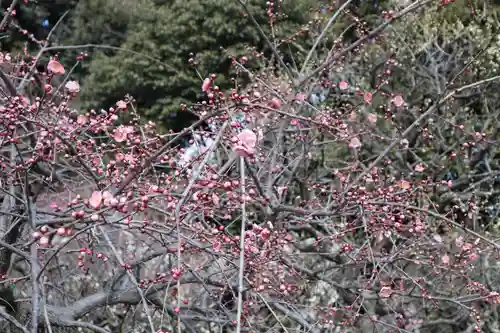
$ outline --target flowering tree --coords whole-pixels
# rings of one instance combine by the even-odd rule
[[[258,57],[256,53],[233,59],[234,89],[222,92],[216,75],[208,75],[199,85],[209,100],[192,107],[201,119],[179,133],[160,134],[154,122],[142,121],[135,111],[133,97],[127,96],[106,110],[78,111],[71,106],[80,89],[79,84],[66,78],[67,67],[55,56],[41,73],[34,73],[38,57],[17,58],[2,54],[10,73],[0,72],[3,84],[0,129],[1,228],[0,251],[4,309],[0,310],[6,328],[23,332],[69,332],[72,327],[95,332],[232,331],[335,332],[498,332],[498,245],[495,227],[498,223],[498,102],[494,100],[500,75],[478,70],[485,48],[474,44],[445,71],[438,71],[448,60],[429,55],[430,65],[416,56],[409,60],[391,46],[391,39],[429,13],[439,14],[443,7],[429,0],[412,3],[394,12],[385,12],[378,27],[364,32],[360,18],[351,17],[359,37],[352,43],[339,38],[322,44],[331,26],[340,16],[349,16],[349,1],[318,16],[306,27],[314,46],[304,54],[305,61],[293,67],[285,63],[269,38],[276,62],[256,73],[244,67],[250,57]],[[190,132],[196,140],[206,137],[203,148],[187,154],[176,146]],[[358,75],[371,56],[387,57],[371,71]],[[479,94],[481,106],[473,111],[463,100],[466,93],[471,101]],[[271,21],[279,11],[279,2],[269,2],[268,14]],[[436,42],[433,50],[422,47],[418,56],[437,52],[442,47]],[[422,71],[408,78],[406,67],[414,64]],[[197,129],[202,122],[208,123],[212,131],[200,133]],[[253,80],[247,86],[238,84],[241,76]],[[40,95],[30,95],[32,85],[42,89]],[[435,76],[420,74],[429,69]],[[472,112],[481,112],[471,121]]]

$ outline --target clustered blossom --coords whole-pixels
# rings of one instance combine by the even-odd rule
[[[53,74],[56,75],[63,75],[65,74],[65,70],[63,65],[59,62],[57,60],[51,59],[48,64],[47,67],[48,71]]]
[[[256,134],[252,131],[248,129],[244,129],[235,139],[235,144],[233,150],[239,155],[243,157],[250,157],[254,155],[256,146],[257,138]]]
[[[130,133],[131,135],[134,131],[134,129],[132,126],[128,126],[120,125],[119,127],[115,129],[113,135],[112,135],[116,142],[123,142],[127,140]]]
[[[334,90],[344,98],[348,91],[357,102],[331,106],[325,94],[316,96],[318,103],[305,103],[310,86],[297,93],[292,84],[274,75],[273,70],[265,71],[247,87],[241,87],[236,74],[233,89],[225,93],[215,85],[216,76],[212,74],[200,84],[209,99],[192,107],[198,116],[213,115],[208,120],[212,133],[193,135],[188,148],[179,148],[176,133],[160,133],[153,121],[141,123],[129,95],[105,110],[75,110],[69,106],[71,98],[81,90],[78,81],[68,81],[60,92],[55,84],[66,71],[56,57],[48,62],[43,97],[9,96],[0,109],[0,143],[7,153],[13,148],[24,150],[17,158],[0,156],[0,181],[25,196],[23,185],[44,182],[36,206],[35,224],[27,236],[49,272],[52,258],[65,255],[82,276],[105,274],[106,286],[92,285],[101,293],[108,293],[114,278],[141,267],[136,280],[138,288],[162,291],[162,307],[182,321],[184,313],[198,307],[198,290],[206,290],[213,299],[233,299],[239,295],[230,277],[242,270],[245,288],[240,318],[235,318],[231,307],[213,306],[208,319],[258,330],[268,326],[261,313],[271,309],[275,318],[292,313],[291,304],[305,313],[297,324],[313,332],[317,325],[356,326],[356,320],[367,319],[373,324],[387,320],[391,328],[409,330],[429,319],[424,312],[410,313],[414,301],[430,310],[447,304],[463,311],[500,303],[499,293],[480,280],[484,254],[491,254],[492,261],[497,259],[493,245],[471,228],[479,228],[479,201],[475,196],[443,205],[428,198],[443,192],[453,194],[454,181],[437,179],[432,161],[418,158],[418,148],[432,149],[436,139],[430,119],[415,143],[403,137],[387,135],[407,127],[404,95],[390,95],[377,88],[370,92],[357,86],[354,80],[319,80],[318,86]],[[487,143],[490,136],[455,123],[452,130],[467,134],[467,141],[441,155],[439,162],[459,162],[473,146]],[[366,312],[366,302],[383,304],[395,319],[385,319]],[[18,201],[9,218],[32,218],[22,210],[24,198],[13,198]],[[266,1],[267,13],[274,22],[280,11],[280,1]],[[241,66],[261,55],[257,52],[239,58]],[[158,253],[160,264],[142,262],[143,258]],[[114,293],[109,301],[136,292],[131,289]],[[387,155],[379,149],[393,143],[396,147]],[[26,251],[26,238],[12,244]],[[246,158],[244,166],[233,161],[235,157]],[[318,297],[309,295],[323,283]],[[333,51],[342,50],[343,44],[335,42]],[[385,69],[382,77],[385,81],[392,71]],[[405,161],[403,154],[412,154],[412,162]],[[47,278],[58,274],[45,272]],[[383,108],[372,106],[381,101]]]
[[[211,80],[208,78],[206,78],[203,82],[202,87],[202,91],[204,92],[208,92],[211,85]]]
[[[347,90],[349,88],[349,84],[345,81],[341,81],[338,85],[338,87],[342,90]]]
[[[405,103],[404,98],[403,100],[402,96],[398,95],[396,96],[394,96],[392,100],[392,103],[398,107],[400,107],[404,105]]]
[[[127,109],[127,103],[125,101],[121,100],[117,102],[116,105],[118,109],[125,110]]]
[[[75,81],[68,81],[65,86],[65,87],[70,93],[75,94],[79,92],[80,90],[80,85]]]

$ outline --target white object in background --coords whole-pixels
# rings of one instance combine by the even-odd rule
[[[193,144],[189,146],[179,158],[179,162],[180,166],[184,168],[190,164],[193,160],[210,149],[215,142],[212,138],[208,137],[209,138],[203,138],[198,134],[194,134],[194,140]],[[212,153],[211,160],[216,156]]]

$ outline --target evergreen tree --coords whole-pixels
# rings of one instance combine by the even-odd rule
[[[140,112],[150,118],[167,120],[169,115],[179,110],[180,104],[196,101],[200,91],[201,79],[187,61],[194,53],[202,78],[214,72],[220,76],[216,81],[223,89],[228,87],[231,60],[222,48],[237,56],[248,55],[247,45],[255,46],[258,50],[269,51],[263,38],[249,16],[245,15],[243,7],[236,0],[175,0],[168,4],[159,5],[128,28],[126,40],[120,46],[126,51],[118,52],[113,56],[107,57],[103,54],[97,54],[90,65],[90,75],[85,79],[82,97],[85,107],[104,107],[113,105],[115,101],[123,98],[125,94],[130,94],[137,100]],[[288,15],[273,31],[275,41],[292,34],[308,20],[310,2],[297,0],[286,1],[286,6],[280,10]],[[267,35],[272,36],[264,2],[250,2],[249,9]]]
[[[77,49],[63,52],[65,58],[75,58],[75,56],[84,51],[89,55],[88,59],[93,59],[93,54],[99,54],[103,56],[114,56],[117,52],[116,47],[119,47],[127,38],[128,29],[140,20],[149,16],[149,12],[154,10],[153,3],[149,0],[79,0],[78,4],[70,14],[70,22],[71,32],[65,35],[65,45],[98,45],[103,46],[98,48]],[[81,79],[88,75],[89,62],[84,61],[75,72]]]

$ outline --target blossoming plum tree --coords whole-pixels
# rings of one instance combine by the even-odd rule
[[[304,63],[295,70],[283,61],[270,40],[278,65],[252,72],[244,63],[258,53],[232,58],[234,88],[223,92],[216,74],[201,81],[197,88],[207,93],[209,99],[195,107],[201,120],[178,133],[160,133],[155,122],[142,120],[136,113],[133,98],[129,96],[102,110],[76,110],[71,103],[79,92],[79,83],[65,80],[68,65],[53,57],[41,77],[41,95],[29,95],[30,89],[16,89],[27,80],[33,85],[30,69],[39,59],[31,56],[24,59],[10,57],[11,73],[1,71],[0,148],[1,211],[0,268],[3,288],[16,297],[0,313],[2,324],[22,332],[63,332],[71,328],[100,332],[226,331],[343,332],[494,332],[498,330],[498,244],[495,228],[495,216],[484,211],[498,196],[499,158],[495,146],[498,142],[497,107],[490,110],[500,77],[476,70],[469,59],[449,74],[437,73],[432,82],[442,89],[438,94],[418,96],[429,76],[415,75],[413,89],[390,90],[390,80],[407,81],[398,71],[411,63],[398,63],[385,26],[399,32],[421,16],[443,9],[430,0],[412,3],[397,12],[386,13],[379,27],[367,32],[357,17],[358,38],[353,44],[337,39],[325,50],[320,42],[338,15],[349,15],[348,2],[315,19],[308,28],[314,47],[306,52]],[[182,165],[179,158],[186,152],[176,144],[203,122],[209,122],[213,131],[197,134],[209,138],[211,143]],[[363,51],[377,42],[385,59],[372,76],[349,78],[352,65],[361,66],[368,55]],[[481,127],[465,118],[464,93],[473,101],[476,92],[482,99]],[[321,103],[311,104],[310,96],[319,86],[329,93]],[[279,11],[279,1],[267,3],[270,19]],[[454,167],[462,173],[456,179],[445,178],[442,174]],[[245,86],[238,84],[242,73],[251,74],[252,82]],[[471,46],[476,58],[482,53]],[[15,302],[16,312],[8,309]],[[375,87],[369,85],[374,75]]]

